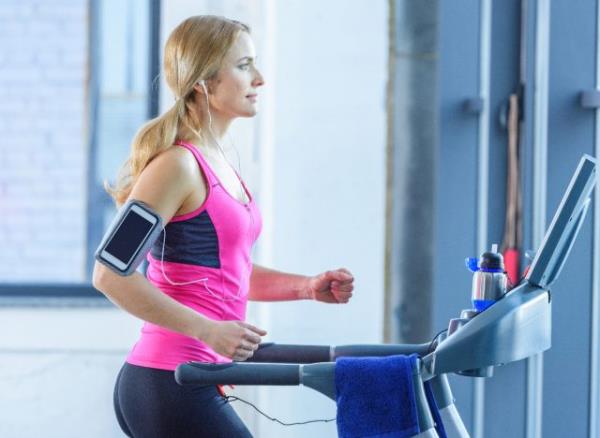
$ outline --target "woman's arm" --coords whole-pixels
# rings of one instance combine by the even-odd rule
[[[255,301],[283,301],[312,299],[328,303],[347,303],[352,295],[354,278],[349,270],[342,268],[313,276],[305,276],[277,271],[255,264],[252,271],[250,283],[249,299]]]
[[[138,272],[126,277],[119,276],[103,265],[96,262],[94,270],[93,285],[118,306],[136,317],[204,342],[213,348],[217,353],[235,360],[244,360],[252,356],[266,332],[242,321],[213,321],[168,296],[154,286],[142,275]]]
[[[126,277],[122,277],[114,273],[104,265],[96,262],[94,269],[93,282],[94,287],[103,293],[115,304],[136,317],[197,339],[204,339],[210,330],[211,321],[188,307],[181,304],[162,292],[146,280],[146,278],[138,272]]]
[[[309,281],[309,277],[301,275],[286,273],[274,270],[258,265],[254,264],[250,279],[250,284],[249,299],[255,301],[286,301],[308,299],[307,290]]]
[[[138,318],[205,342],[220,354],[238,360],[243,360],[252,355],[265,332],[241,321],[213,321],[165,294],[153,285],[142,275],[137,272],[129,276],[120,276],[96,261],[93,276],[93,285],[117,305]],[[143,171],[131,192],[130,198],[144,202],[160,215],[164,224],[168,223],[192,191],[195,183],[194,172],[198,171],[193,156],[187,151],[181,148],[172,148],[154,159]]]
[[[117,305],[135,316],[144,320],[196,338],[202,338],[210,325],[210,321],[164,294],[137,272],[130,276],[119,276],[103,265],[96,262],[93,275],[93,285]],[[183,148],[171,148],[151,161],[141,174],[132,190],[129,198],[143,201],[159,214],[165,225],[171,219],[191,192],[192,172]]]

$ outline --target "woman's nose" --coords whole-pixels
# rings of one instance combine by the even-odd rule
[[[255,77],[253,81],[253,85],[256,87],[264,85],[264,79],[262,75],[258,69],[256,69],[256,72]]]

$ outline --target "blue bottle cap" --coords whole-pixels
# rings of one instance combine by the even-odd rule
[[[476,272],[479,270],[478,263],[478,259],[473,257],[469,257],[465,259],[465,262],[468,269],[472,272]]]

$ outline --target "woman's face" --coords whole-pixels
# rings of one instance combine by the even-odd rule
[[[256,58],[254,45],[250,36],[247,32],[240,32],[239,36],[226,55],[223,64],[216,77],[208,82],[209,100],[212,112],[216,112],[225,117],[253,117],[257,112],[257,89],[264,84],[263,77],[257,69],[255,64]]]

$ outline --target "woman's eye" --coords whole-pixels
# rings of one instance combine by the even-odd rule
[[[242,64],[244,65],[241,65],[238,67],[242,70],[248,70],[250,66],[249,64]]]

